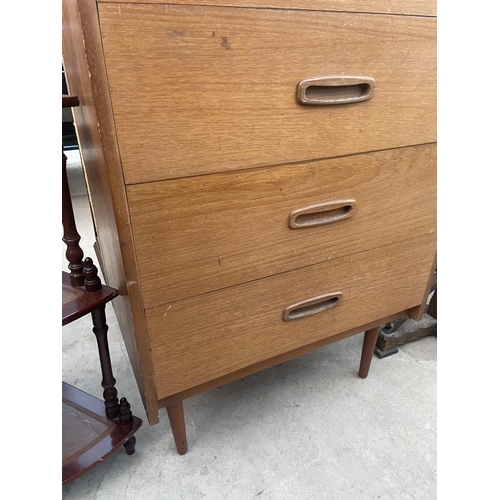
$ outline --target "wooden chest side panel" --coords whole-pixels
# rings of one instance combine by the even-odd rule
[[[347,330],[419,305],[428,279],[428,274],[435,252],[435,234],[414,239],[290,272],[146,310],[158,397],[161,399],[266,359]],[[313,297],[337,291],[343,292],[342,302],[336,307],[309,317],[287,322],[282,320],[282,312],[288,306]]]
[[[69,92],[79,97],[80,105],[73,110],[80,151],[86,178],[105,280],[108,285],[118,289],[119,295],[112,303],[116,313],[137,384],[151,424],[158,423],[158,408],[154,386],[148,339],[141,294],[139,288],[123,178],[118,151],[105,71],[95,2],[91,0],[63,0],[62,43],[64,66]]]
[[[133,4],[99,4],[102,35],[125,181],[129,184],[286,163],[432,142],[436,142],[436,19],[418,17],[275,10]],[[371,99],[353,104],[332,106],[308,106],[297,103],[297,85],[301,80],[336,75],[369,76],[375,79],[375,93]]]

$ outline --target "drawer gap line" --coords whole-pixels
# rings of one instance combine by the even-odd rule
[[[309,267],[319,265],[328,261],[322,261],[298,267],[289,270],[258,278],[228,286],[223,287],[201,293],[155,305],[150,307],[144,308],[145,311],[150,311],[168,304],[173,304],[198,297],[200,297],[212,293],[237,287],[242,285],[247,284],[281,275],[301,269],[305,269]],[[422,234],[409,238],[378,246],[375,248],[378,249],[388,247],[406,241],[410,242],[421,238],[427,235],[436,233],[436,231]],[[345,258],[369,252],[374,250],[374,248],[364,250],[347,255],[343,255],[337,258]],[[337,259],[329,259],[333,261]]]
[[[189,7],[195,7],[228,9],[262,10],[271,11],[287,11],[310,12],[321,14],[326,13],[356,15],[370,15],[392,17],[396,16],[401,17],[424,18],[436,19],[437,15],[414,14],[394,13],[383,12],[361,11],[324,10],[292,7],[285,8],[275,7],[242,6],[238,5],[224,5],[183,3],[169,4],[168,0],[164,2],[154,2],[153,5],[169,5]],[[97,0],[97,3],[110,4],[124,4],[122,3],[133,5],[151,5],[151,2],[136,2],[101,0],[103,1]]]
[[[398,150],[433,145],[438,143],[435,141],[422,143],[372,150],[333,156],[329,157],[323,157],[294,161],[288,161],[280,163],[252,167],[244,169],[235,169],[189,175],[176,177],[172,177],[148,181],[128,183],[126,183],[127,188],[129,186],[143,185],[169,181],[174,180],[186,179],[224,174],[250,172],[261,170],[274,167],[280,167],[290,165],[299,165],[350,157],[352,156],[363,155],[394,150]]]

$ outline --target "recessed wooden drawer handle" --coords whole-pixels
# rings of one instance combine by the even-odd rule
[[[293,211],[289,214],[288,223],[289,227],[293,229],[311,227],[332,223],[351,217],[355,213],[356,207],[356,201],[353,199],[330,202],[314,205]]]
[[[289,321],[302,318],[316,314],[336,306],[339,305],[342,299],[342,292],[334,292],[309,299],[289,306],[283,311],[283,315],[282,317],[284,321]]]
[[[297,89],[297,98],[300,103],[306,105],[331,105],[355,103],[369,99],[373,96],[375,87],[375,80],[370,77],[340,76],[338,77],[328,77],[309,79],[299,82]]]

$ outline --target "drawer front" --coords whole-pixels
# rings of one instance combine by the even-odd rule
[[[99,4],[102,37],[121,159],[126,183],[131,184],[216,172],[235,170],[434,142],[436,138],[436,20],[432,18],[384,15],[149,4]],[[371,99],[340,105],[319,105],[299,104],[298,84],[311,78],[342,77],[345,87],[338,87],[339,79],[312,85],[303,92],[309,101],[340,100],[369,94],[370,84],[348,81],[346,77],[374,79],[374,91]]]
[[[422,300],[436,248],[434,233],[411,240],[383,247],[234,287],[146,310],[157,395],[160,399],[294,349],[418,305]],[[324,296],[315,304],[299,304],[304,301]],[[293,319],[284,322],[283,314],[286,310]],[[335,301],[335,296],[324,297],[329,294],[341,294],[340,300]]]
[[[380,13],[435,16],[437,12],[436,0],[317,0],[169,0],[168,4],[183,4],[210,5],[269,8],[288,9],[301,9],[350,12],[359,12]],[[131,0],[122,0],[122,3],[165,3],[165,0]],[[105,3],[110,2],[115,4],[116,0],[97,0],[98,2]]]
[[[403,240],[436,231],[436,145],[418,146],[306,163],[128,186],[127,190],[139,275],[146,308],[185,298]]]

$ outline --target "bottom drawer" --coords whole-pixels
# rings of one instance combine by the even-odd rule
[[[427,283],[436,248],[435,232],[422,237],[378,248],[217,291],[152,308],[146,311],[157,394],[159,400],[248,366],[319,340],[413,307],[421,303]]]

